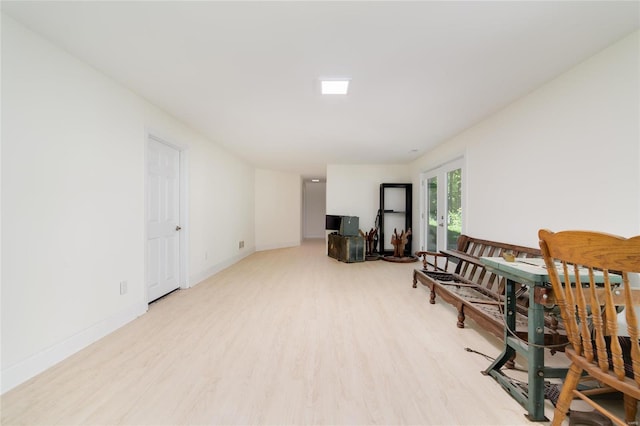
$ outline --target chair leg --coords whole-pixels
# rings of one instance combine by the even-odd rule
[[[629,425],[637,425],[636,419],[637,411],[637,402],[639,401],[626,394],[624,394],[625,421]]]
[[[563,385],[554,413],[554,416],[551,425],[554,426],[560,426],[562,422],[565,418],[573,399],[573,392],[576,388],[583,369],[574,364],[571,364]]]

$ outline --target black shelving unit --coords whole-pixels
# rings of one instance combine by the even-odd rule
[[[391,238],[395,227],[399,232],[412,228],[412,183],[382,183],[380,186],[380,220],[379,229],[380,253],[384,255],[393,255],[393,247],[391,244]],[[404,252],[404,256],[411,256],[411,247],[412,235],[410,235]]]

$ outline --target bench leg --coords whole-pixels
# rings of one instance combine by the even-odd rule
[[[430,294],[430,298],[429,303],[431,304],[435,304],[436,294],[435,290],[435,286],[431,288]]]
[[[464,305],[460,304],[458,307],[458,318],[457,327],[459,328],[463,328],[465,327],[464,323],[465,319],[464,309]]]

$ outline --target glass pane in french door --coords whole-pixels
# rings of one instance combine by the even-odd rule
[[[438,215],[438,188],[437,177],[432,177],[427,180],[427,247],[427,251],[438,251],[437,243]]]
[[[446,238],[447,244],[447,249],[456,249],[458,237],[460,236],[462,228],[462,169],[458,168],[447,172],[447,234]]]

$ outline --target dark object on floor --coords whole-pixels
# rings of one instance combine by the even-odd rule
[[[595,411],[596,410],[586,412],[582,411],[569,410],[569,426],[576,426],[580,425],[591,426],[611,426],[613,425],[612,421],[603,415]]]
[[[569,410],[569,426],[576,426],[580,425],[591,426],[613,426],[613,422],[593,409],[589,411],[585,411]],[[549,399],[555,407],[556,406],[562,388],[562,384],[555,384],[545,381],[544,385],[545,389],[544,388],[545,399]],[[519,386],[527,391],[527,383],[523,383]]]
[[[613,424],[611,420],[592,409],[589,411],[585,411],[569,410],[568,417],[569,415],[569,425],[572,426],[584,425],[589,426],[612,426]],[[555,407],[559,398],[562,385],[558,384],[552,384],[549,382],[545,382],[545,398],[550,400]]]
[[[365,245],[364,238],[360,236],[345,236],[333,233],[329,234],[328,247],[328,256],[347,263],[362,262],[365,260]]]
[[[545,381],[544,386],[544,391],[545,399],[549,399],[555,407],[557,403],[560,393],[561,387],[563,387],[559,384],[552,384],[548,382]]]

